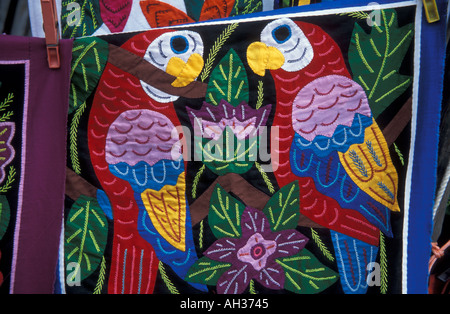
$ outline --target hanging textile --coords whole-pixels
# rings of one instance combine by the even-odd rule
[[[237,18],[155,29],[147,31],[81,38],[74,41],[69,106],[65,227],[61,244],[59,286],[62,293],[127,294],[200,293],[206,294],[333,293],[426,293],[435,176],[440,98],[446,21],[427,24],[420,1],[381,1],[377,3],[338,1],[315,7],[305,6]]]
[[[59,17],[62,38],[74,38],[84,36],[135,31],[141,31],[164,26],[171,26],[215,19],[220,19],[260,12],[270,11],[281,8],[300,6],[322,2],[318,0],[228,0],[224,1],[210,0],[119,0],[110,1],[90,0],[70,0],[66,1],[56,0],[60,12]],[[40,5],[38,1],[28,0],[33,36],[43,36],[42,25],[42,17],[40,13]]]
[[[61,65],[60,69],[49,69],[45,39],[2,35],[0,39],[0,199],[0,289],[3,293],[53,293],[56,274],[60,237],[63,220],[66,144],[67,102],[69,95],[69,83],[72,40],[65,40],[60,43]]]

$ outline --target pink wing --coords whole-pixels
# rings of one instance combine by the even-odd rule
[[[181,157],[179,142],[178,138],[172,137],[172,131],[175,127],[169,119],[161,113],[147,109],[125,110],[111,125],[108,132],[106,142],[106,160],[108,164],[116,164],[120,162],[124,162],[131,166],[135,166],[139,161],[144,161],[151,166],[160,160],[165,159],[171,160],[172,159],[177,160]]]
[[[355,114],[358,113],[371,117],[371,112],[366,95],[362,87],[352,80],[346,77],[339,75],[329,75],[316,79],[301,89],[294,100],[292,108],[292,123],[294,131],[310,142],[318,135],[322,135],[328,137],[332,136],[338,125],[351,126]]]

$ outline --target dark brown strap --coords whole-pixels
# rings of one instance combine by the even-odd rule
[[[66,168],[66,179],[65,194],[73,200],[77,200],[81,195],[84,195],[96,198],[97,188],[88,182],[72,170],[70,168]]]
[[[412,116],[412,98],[409,98],[387,126],[383,129],[383,133],[385,137],[388,146],[391,146],[410,121]]]
[[[110,44],[109,45],[109,55],[108,62],[126,72],[131,74],[150,85],[162,91],[171,95],[189,98],[202,98],[206,96],[207,84],[195,80],[185,87],[174,87],[170,84],[177,78],[169,74],[153,65],[142,58],[120,47]]]
[[[192,223],[194,225],[204,219],[208,215],[210,204],[210,198],[217,183],[226,191],[234,194],[243,201],[245,205],[261,210],[264,208],[270,197],[252,185],[238,174],[232,173],[227,173],[226,175],[220,176],[189,206],[190,208]],[[305,216],[301,214],[299,221],[299,226],[318,228],[324,228],[324,227],[314,222]]]

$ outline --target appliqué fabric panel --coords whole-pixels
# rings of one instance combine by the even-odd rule
[[[59,0],[61,7],[60,21],[63,38],[76,38],[91,35],[101,35],[105,34],[147,30],[153,28],[191,23],[201,21],[205,21],[244,15],[258,12],[269,11],[281,8],[306,5],[312,3],[317,3],[321,0],[299,0],[292,1],[276,0],[178,0],[88,0]],[[40,18],[31,12],[31,18],[33,22]],[[39,30],[34,30],[35,36]]]
[[[415,5],[380,10],[380,25],[369,26],[366,19],[372,11],[328,13],[322,16],[287,14],[279,18],[267,17],[257,21],[243,19],[205,25],[180,26],[135,33],[83,38],[74,41],[74,57],[72,86],[71,111],[69,115],[68,172],[66,203],[68,215],[82,214],[87,223],[79,229],[90,238],[85,243],[74,232],[65,234],[61,288],[67,293],[398,293],[401,288],[404,198],[411,134],[399,113],[411,105],[414,75]],[[198,2],[192,13],[169,11],[178,19],[201,20],[206,11]],[[66,267],[78,255],[83,272],[90,275],[78,279],[73,269]],[[148,20],[155,21],[157,1],[144,1]],[[404,127],[388,128],[399,119]],[[92,256],[81,255],[87,249]]]
[[[0,41],[0,137],[0,291],[6,293],[53,293],[59,250],[59,242],[63,220],[66,145],[67,105],[69,94],[69,83],[72,40],[61,40],[60,47],[62,55],[60,68],[53,70],[48,67],[44,39],[10,36],[2,35]]]

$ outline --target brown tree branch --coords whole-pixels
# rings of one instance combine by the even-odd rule
[[[271,197],[256,188],[238,174],[233,173],[229,173],[219,177],[209,186],[207,190],[198,197],[190,206],[190,208],[192,223],[194,225],[204,219],[208,215],[210,204],[210,199],[214,189],[218,183],[221,187],[229,193],[235,194],[245,205],[261,210],[263,209]],[[324,227],[314,222],[300,213],[299,226],[303,226],[317,228],[324,228]]]
[[[410,97],[401,108],[398,112],[389,123],[382,131],[389,148],[393,144],[403,130],[410,121],[412,116],[412,98]]]
[[[66,166],[66,177],[65,190],[65,194],[73,200],[77,200],[81,195],[84,195],[96,198],[97,192],[97,188],[91,184],[79,175],[72,170]]]

